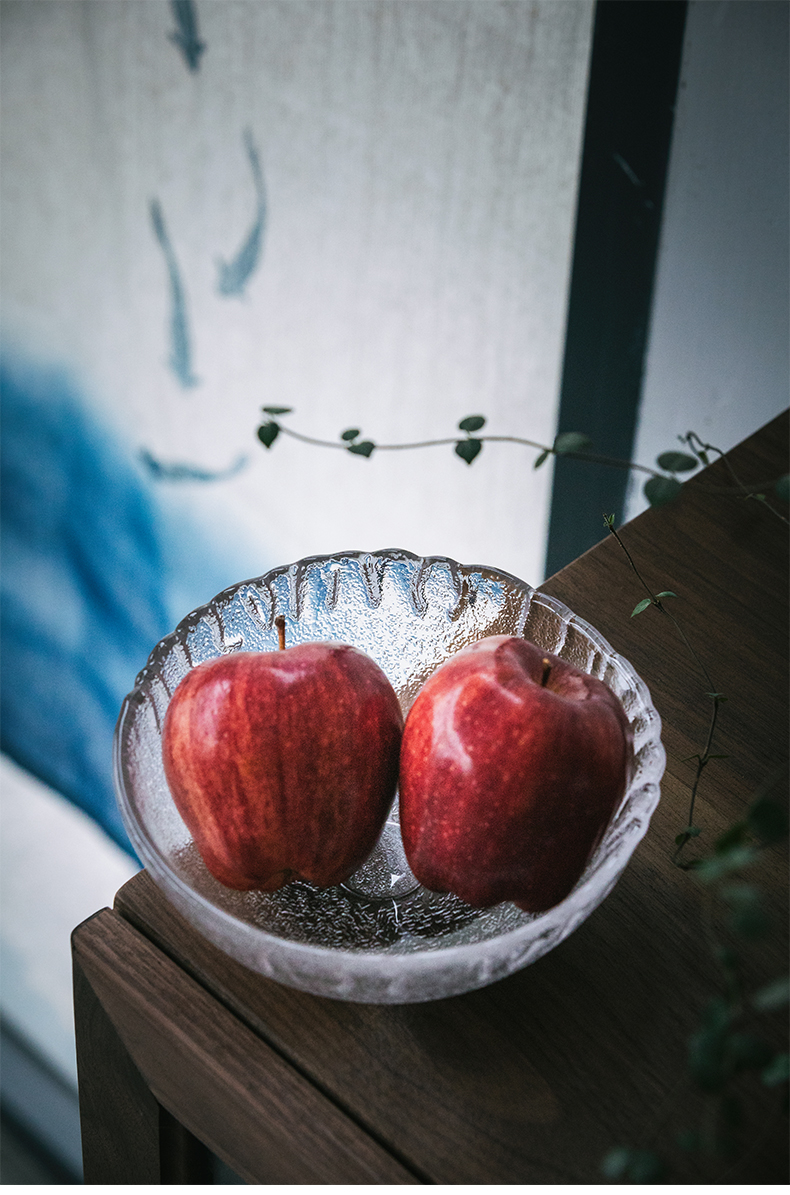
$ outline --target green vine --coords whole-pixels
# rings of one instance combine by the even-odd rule
[[[261,411],[268,416],[257,428],[257,438],[269,450],[281,434],[303,443],[318,447],[343,450],[369,459],[374,453],[451,446],[458,457],[469,465],[479,456],[485,443],[508,443],[538,450],[532,468],[539,469],[551,455],[648,474],[643,491],[651,506],[662,506],[677,497],[682,488],[677,474],[690,473],[702,465],[709,465],[712,452],[722,457],[730,468],[726,455],[713,445],[705,443],[692,431],[678,438],[690,451],[673,450],[660,454],[656,462],[658,469],[635,462],[596,453],[589,436],[573,431],[559,433],[551,445],[515,435],[478,435],[487,422],[484,415],[472,415],[461,419],[456,428],[465,435],[408,442],[379,444],[369,439],[361,439],[361,429],[352,427],[344,430],[336,441],[320,439],[297,431],[282,422],[282,417],[293,413],[293,408],[278,406],[263,406]],[[737,492],[742,498],[759,501],[786,524],[790,522],[772,503],[776,500],[787,503],[790,498],[790,475],[755,485],[746,485],[732,474]],[[733,492],[731,487],[721,492]]]

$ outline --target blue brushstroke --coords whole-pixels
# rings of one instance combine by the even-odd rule
[[[123,700],[156,643],[190,611],[242,576],[253,575],[271,565],[257,559],[229,557],[227,544],[210,542],[184,515],[165,510],[137,464],[91,414],[64,372],[34,368],[4,354],[0,362],[2,433],[0,443],[0,748],[19,764],[86,811],[122,847],[133,854],[117,809],[111,771],[113,729]]]
[[[247,464],[247,456],[240,455],[231,465],[222,470],[210,470],[189,463],[175,462],[164,463],[156,459],[146,448],[139,451],[139,458],[152,477],[160,481],[183,482],[187,481],[210,482],[226,480],[238,474]]]
[[[259,156],[250,129],[245,129],[243,136],[244,142],[251,169],[256,197],[256,213],[252,227],[233,260],[229,262],[218,261],[218,276],[217,289],[220,294],[226,296],[241,296],[249,280],[257,267],[260,260],[266,219],[266,200],[263,176]]]
[[[160,202],[155,199],[150,202],[150,213],[153,229],[164,255],[169,277],[171,294],[171,312],[170,331],[171,351],[169,365],[184,388],[190,388],[198,384],[199,379],[192,372],[191,357],[185,296],[177,261],[166,228]]]
[[[200,58],[206,47],[205,43],[200,40],[198,30],[197,10],[194,0],[171,0],[171,7],[177,28],[169,34],[169,38],[181,51],[189,70],[193,72],[198,71]]]

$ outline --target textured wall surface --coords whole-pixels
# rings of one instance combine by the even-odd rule
[[[267,0],[196,4],[195,70],[178,44],[175,11],[166,3],[13,1],[3,4],[4,332],[6,343],[73,368],[91,403],[110,414],[131,450],[143,448],[159,463],[189,465],[196,474],[239,472],[215,483],[180,482],[206,529],[237,537],[256,572],[311,552],[394,546],[498,565],[535,582],[542,563],[549,471],[533,474],[528,451],[492,444],[470,469],[447,448],[360,458],[280,441],[268,455],[253,437],[261,403],[293,406],[295,427],[332,440],[351,424],[380,443],[452,434],[459,419],[480,410],[490,417],[489,430],[553,439],[592,17],[592,0],[427,0]]]

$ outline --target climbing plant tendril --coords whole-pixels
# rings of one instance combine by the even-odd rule
[[[675,450],[661,453],[656,461],[658,468],[594,452],[591,440],[585,434],[571,431],[559,433],[550,446],[529,438],[514,435],[478,434],[486,424],[486,417],[480,414],[468,416],[459,421],[456,429],[465,435],[397,443],[377,443],[369,439],[360,439],[361,429],[352,427],[342,431],[336,441],[317,438],[298,431],[282,422],[282,417],[294,413],[291,407],[265,406],[260,409],[268,418],[257,428],[257,438],[269,450],[281,434],[311,446],[340,450],[368,458],[376,452],[403,451],[452,446],[456,455],[469,465],[479,456],[485,443],[507,443],[537,450],[532,468],[538,469],[552,456],[602,465],[648,475],[643,492],[651,506],[661,506],[673,500],[680,493],[681,485],[677,475],[691,472],[710,463],[711,452],[724,457],[723,451],[703,442],[693,431],[677,439],[691,450],[687,452]],[[785,524],[789,522],[777,507],[776,502],[787,502],[790,491],[789,475],[757,485],[747,486],[732,474],[734,486],[725,488],[717,487],[717,492],[736,493],[741,497],[759,501]]]

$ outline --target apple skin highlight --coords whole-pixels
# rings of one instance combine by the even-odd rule
[[[522,638],[492,635],[460,651],[433,673],[420,691],[406,719],[401,750],[400,817],[405,853],[417,880],[432,891],[450,891],[476,908],[512,901],[527,912],[542,912],[561,902],[575,886],[627,788],[633,770],[633,736],[620,700],[600,681]]]
[[[165,774],[174,801],[210,873],[229,889],[273,891],[296,878],[324,888],[348,878],[370,854],[384,823],[396,790],[403,718],[396,695],[385,674],[371,658],[353,647],[334,643],[308,643],[273,652],[239,652],[206,662],[191,670],[176,689],[166,713],[162,741]]]

